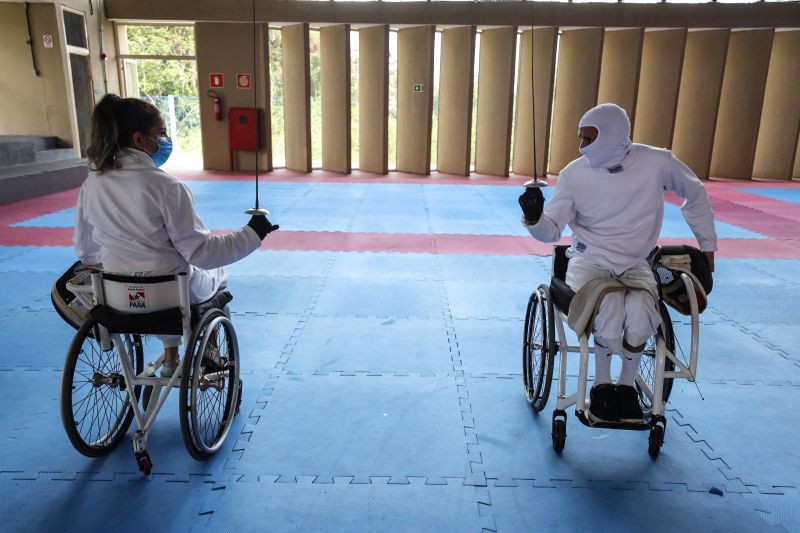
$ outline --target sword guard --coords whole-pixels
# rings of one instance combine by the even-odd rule
[[[245,214],[256,216],[260,215],[265,216],[269,215],[270,213],[269,211],[263,208],[253,207],[253,208],[246,209]]]

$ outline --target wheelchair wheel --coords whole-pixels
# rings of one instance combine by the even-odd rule
[[[639,374],[651,391],[655,389],[657,337],[653,336],[647,341],[638,371]],[[659,307],[662,319],[662,324],[659,328],[659,334],[663,335],[666,348],[674,353],[675,347],[675,341],[671,318],[667,309],[663,302],[659,302]],[[646,417],[651,413],[652,403],[637,381],[636,386],[642,409]],[[668,401],[673,385],[673,378],[666,378],[664,382],[662,398],[664,403]],[[673,361],[667,358],[665,362],[665,371],[673,371],[675,366]]]
[[[70,441],[77,451],[88,457],[97,457],[107,454],[116,447],[125,435],[133,419],[133,410],[130,404],[130,398],[123,374],[118,350],[113,345],[109,351],[103,351],[100,346],[98,324],[90,318],[78,331],[68,349],[61,380],[60,405],[62,423]],[[143,369],[143,349],[140,335],[123,335],[122,339],[130,356],[133,369],[138,374]],[[135,386],[134,393],[136,400],[140,398],[141,386]]]
[[[206,313],[195,328],[183,363],[179,398],[181,430],[185,446],[192,457],[198,460],[205,460],[220,448],[231,428],[237,407],[239,384],[239,359],[237,339],[231,321],[218,309],[212,309]]]
[[[547,286],[543,285],[531,294],[527,308],[525,322],[522,354],[523,358],[523,379],[526,398],[536,413],[540,411],[546,406],[552,381],[554,351],[554,336],[553,309],[548,300],[549,291]]]

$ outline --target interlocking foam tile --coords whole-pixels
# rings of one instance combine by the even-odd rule
[[[312,316],[308,321],[299,340],[292,350],[287,368],[291,372],[311,373],[315,372],[368,371],[376,373],[447,374],[454,370],[443,317],[425,319],[405,318],[343,317],[333,318]]]
[[[39,369],[44,367],[55,368],[61,368],[69,345],[77,331],[61,319],[54,310],[46,311],[31,311],[21,310],[0,319],[0,331],[13,332],[13,334],[3,336],[2,349],[3,354],[0,358],[0,367],[10,367],[25,366]]]
[[[551,437],[552,413],[556,406],[554,393],[542,412],[536,416],[527,403],[519,381],[502,379],[467,379],[467,385],[478,444],[477,448],[470,446],[472,452],[479,451],[483,463],[477,466],[490,478],[515,478],[536,479],[536,485],[548,485],[552,479],[573,480],[585,485],[588,480],[608,481],[615,485],[643,481],[651,484],[674,483],[720,487],[726,483],[726,479],[716,466],[669,416],[664,446],[657,461],[653,461],[648,454],[648,432],[601,429],[584,427],[573,415],[574,407],[568,408],[566,446],[560,457],[553,451]],[[681,408],[686,402],[672,393],[673,404]],[[709,428],[699,425],[700,432],[707,436]],[[566,390],[568,394],[575,391],[574,385]]]
[[[464,477],[466,465],[464,424],[454,381],[448,377],[289,374],[281,377],[246,447],[237,470],[261,474],[339,476],[389,476]]]
[[[677,238],[687,238],[694,242],[694,235],[680,212],[680,207],[672,204],[665,204],[664,218],[661,233],[661,237]],[[718,237],[722,239],[742,238],[759,239],[765,238],[763,235],[719,220],[715,220],[715,227]]]
[[[711,449],[705,448],[705,453],[712,458],[721,457],[730,470],[720,467],[728,477],[739,477],[746,485],[800,487],[800,449],[795,445],[798,435],[798,427],[795,414],[800,387],[794,386],[745,385],[701,383],[700,388],[705,399],[699,398],[697,394],[681,394],[682,399],[677,408],[683,416],[698,432]],[[754,366],[752,379],[759,379],[760,367]],[[683,383],[681,389],[693,388],[693,384]]]
[[[20,251],[12,257],[0,262],[0,272],[55,272],[61,274],[78,259],[73,248],[69,247],[12,247]]]
[[[234,314],[233,321],[238,341],[241,361],[241,371],[245,372],[269,370],[274,370],[276,363],[282,359],[282,355],[287,344],[291,342],[293,336],[298,328],[298,317],[275,315],[258,316]]]
[[[231,310],[236,313],[254,313],[258,314],[279,313],[301,313],[305,310],[313,295],[317,293],[320,280],[315,278],[268,278],[261,276],[236,276],[229,279],[228,288],[235,298],[230,305]]]
[[[59,274],[51,272],[4,272],[0,278],[0,316],[26,309],[33,310],[52,309],[52,304],[50,298],[51,289]]]
[[[766,197],[786,202],[790,202],[796,204],[800,204],[800,191],[796,188],[741,188],[739,190]]]
[[[18,256],[27,252],[30,248],[23,246],[0,246],[0,268],[3,268],[3,263],[12,259]]]
[[[436,256],[429,254],[410,253],[406,254],[386,253],[341,253],[337,255],[329,274],[330,278],[382,279],[395,280],[438,280],[442,278]]]
[[[797,324],[800,320],[800,309],[795,304],[800,298],[800,285],[788,285],[775,278],[762,273],[749,266],[733,260],[718,260],[714,275],[714,287],[709,299],[709,305],[729,319],[742,323],[780,323]]]
[[[505,281],[524,282],[528,283],[531,292],[540,284],[545,282],[549,283],[551,267],[551,261],[550,257],[520,256],[466,255],[462,254],[441,254],[439,257],[442,273],[445,279],[456,281]]]
[[[224,269],[233,277],[245,276],[288,277],[304,278],[309,277],[323,277],[326,266],[339,254],[328,252],[302,251],[283,251],[279,252],[266,250],[259,250],[254,253],[235,263],[225,266]]]
[[[227,483],[224,490],[214,492],[216,499],[207,500],[208,511],[213,511],[208,524],[209,530],[242,531],[373,531],[400,532],[481,531],[475,488],[454,483],[443,485],[373,483],[349,485],[338,481],[332,484],[308,483]]]
[[[787,283],[794,285],[800,285],[800,260],[794,259],[747,259],[742,262],[762,272],[775,277]]]
[[[771,490],[766,494],[762,494],[757,491],[752,494],[743,494],[743,497],[752,502],[764,521],[771,525],[783,528],[786,531],[796,531],[800,530],[800,491],[797,489],[780,488],[776,491]],[[780,494],[772,493],[779,491]]]
[[[187,531],[193,526],[204,526],[209,517],[200,514],[207,506],[206,502],[215,495],[205,483],[130,482],[125,475],[100,481],[81,475],[71,481],[57,479],[59,474],[46,474],[52,479],[16,480],[10,475],[0,476],[0,488],[4,496],[0,501],[0,512],[4,518],[2,529],[6,531],[58,531],[69,532],[102,531],[132,532],[143,531]]]
[[[14,227],[73,227],[75,223],[75,207],[70,207],[72,208],[65,209],[52,213],[34,218],[12,225]]]
[[[406,234],[425,234],[429,233],[429,224],[424,213],[418,215],[408,214],[403,216],[386,214],[365,216],[362,212],[352,223],[349,230],[355,233],[364,232],[368,233],[372,232]],[[329,230],[324,226],[320,226],[313,228],[306,226],[308,230],[312,231]]]
[[[793,362],[733,325],[725,324],[700,324],[700,345],[698,359],[698,379],[702,382],[726,380],[748,382],[755,380],[762,382],[792,381],[800,383],[800,367],[795,366]],[[684,362],[689,360],[691,327],[685,324],[673,324],[676,339],[682,349]]]
[[[483,218],[477,219],[473,217],[467,218],[456,219],[449,217],[445,219],[439,218],[432,218],[431,226],[434,233],[441,234],[489,235],[503,235],[530,236],[529,232],[519,223],[519,216],[504,219],[488,218]]]
[[[0,439],[0,471],[24,472],[26,476],[40,472],[74,473],[79,472],[96,472],[104,474],[125,473],[138,478],[136,461],[132,452],[130,439],[136,426],[134,420],[127,435],[108,456],[92,459],[79,454],[70,443],[60,420],[60,372],[48,370],[40,371],[13,370],[0,372],[0,400],[7,411],[2,420]],[[262,393],[266,378],[258,374],[243,375],[244,393],[240,414],[236,417],[227,440],[216,454],[204,462],[199,462],[191,458],[186,450],[181,436],[178,412],[178,388],[172,391],[153,425],[148,438],[148,447],[154,466],[155,477],[168,475],[185,476],[192,474],[207,476],[218,480],[242,429],[248,421],[248,416]]]
[[[798,340],[797,324],[767,324],[760,323],[746,325],[763,343],[767,343],[783,353],[788,358],[792,360],[798,364],[797,369],[800,369],[800,343]],[[796,375],[793,379],[799,379]]]
[[[521,317],[524,318],[529,296],[534,287],[532,283],[528,281],[499,282],[459,281],[449,281],[445,281],[451,314],[455,318],[505,318],[517,320]]]
[[[513,487],[495,487],[490,490],[492,505],[484,509],[482,513],[493,513],[499,531],[595,531],[599,532],[628,531],[670,532],[682,530],[693,531],[770,531],[769,527],[760,517],[753,504],[741,495],[726,493],[723,497],[705,492],[689,492],[679,489],[675,491],[650,491],[643,487],[637,487],[632,490],[566,488],[536,488],[528,486]]]
[[[469,374],[498,373],[502,375],[515,374],[521,374],[521,352],[524,324],[523,320],[493,320],[471,319],[454,319],[453,323],[463,370]]]
[[[352,279],[329,279],[319,297],[319,300],[312,313],[320,315],[354,315],[408,317],[441,317],[441,300],[439,283],[432,281]]]

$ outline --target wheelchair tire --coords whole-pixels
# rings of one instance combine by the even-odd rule
[[[211,456],[221,447],[233,424],[239,396],[239,356],[237,339],[232,323],[220,309],[213,309],[205,313],[194,330],[183,362],[179,398],[179,414],[182,436],[187,450],[192,457],[198,460],[204,460]]]
[[[638,372],[650,389],[654,390],[655,382],[657,337],[653,336],[647,341],[639,367]],[[674,353],[675,347],[675,339],[670,314],[664,303],[660,301],[659,306],[663,324],[659,327],[659,333],[663,334],[666,348]],[[636,387],[639,397],[642,410],[646,417],[651,413],[652,403],[637,382]],[[662,397],[665,404],[668,400],[673,386],[674,379],[668,377],[664,382]],[[676,365],[668,357],[665,362],[665,371],[673,371]]]
[[[527,400],[536,413],[541,411],[547,403],[552,382],[554,353],[555,353],[553,312],[553,307],[549,299],[549,289],[546,285],[542,285],[530,295],[525,320],[522,355],[524,388]]]
[[[78,452],[89,457],[99,457],[107,454],[116,447],[126,434],[134,416],[127,387],[124,381],[118,350],[114,347],[108,351],[101,351],[96,322],[89,318],[77,332],[68,350],[61,379],[60,402],[61,420],[69,440]],[[141,337],[137,335],[122,335],[133,358],[132,367],[138,375],[143,369],[143,350]],[[133,392],[136,400],[140,399],[141,387],[136,385]]]
[[[561,454],[565,446],[566,434],[566,421],[561,419],[554,419],[552,423],[552,430],[551,434],[553,447],[557,454]]]

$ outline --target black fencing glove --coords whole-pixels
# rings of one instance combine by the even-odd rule
[[[263,215],[253,215],[247,224],[249,226],[255,231],[261,240],[262,240],[271,232],[279,229],[279,225],[274,225]]]
[[[524,193],[520,195],[518,200],[523,213],[524,222],[528,225],[534,225],[540,220],[544,205],[544,197],[541,191],[538,187],[526,188]]]

